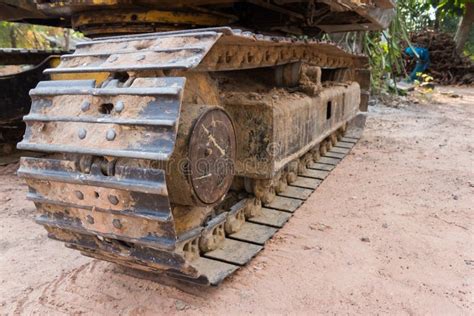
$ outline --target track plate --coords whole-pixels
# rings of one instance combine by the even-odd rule
[[[276,210],[263,207],[261,213],[262,211],[262,214],[248,219],[249,222],[263,224],[275,227],[281,228],[289,219],[292,216],[291,213]]]
[[[245,242],[235,240],[226,238],[218,249],[208,252],[204,254],[205,257],[215,259],[242,266],[251,260],[262,248],[262,246],[257,245]]]
[[[279,192],[279,196],[298,199],[303,200],[307,200],[310,195],[312,194],[313,190],[294,186],[288,186],[286,190],[284,192],[280,193]]]
[[[258,224],[247,222],[245,222],[240,230],[240,231],[229,236],[230,238],[262,245],[269,239],[277,232],[276,228]]]

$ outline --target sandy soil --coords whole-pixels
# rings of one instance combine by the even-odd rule
[[[14,165],[0,170],[0,314],[123,314],[128,315],[189,313],[194,314],[348,314],[472,314],[474,305],[473,283],[474,277],[474,89],[452,89],[463,98],[453,98],[448,95],[436,95],[435,100],[402,106],[398,108],[372,107],[363,139],[287,224],[256,258],[217,288],[200,289],[167,287],[152,281],[132,277],[113,264],[89,259],[46,238],[45,230],[33,223],[34,205],[25,200],[26,186],[14,176]]]

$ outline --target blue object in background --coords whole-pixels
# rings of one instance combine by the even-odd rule
[[[409,47],[405,49],[405,53],[409,56],[413,58],[415,58],[418,54],[418,56],[415,68],[412,72],[409,77],[410,81],[413,81],[418,79],[418,73],[422,73],[426,71],[426,69],[428,69],[430,62],[430,58],[428,49],[425,48],[415,47],[414,50],[410,47]],[[415,54],[416,51],[416,55]]]

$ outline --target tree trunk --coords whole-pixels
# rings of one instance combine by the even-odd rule
[[[11,45],[12,48],[16,48],[17,47],[16,36],[15,28],[14,26],[10,26],[9,34]]]
[[[455,37],[456,47],[457,53],[462,53],[465,45],[468,39],[472,24],[474,23],[474,3],[470,2],[471,3],[466,3],[465,14],[461,19],[459,23],[457,31]]]
[[[441,14],[441,10],[437,9],[435,15],[434,28],[436,32],[438,32],[440,27]]]
[[[70,40],[71,30],[69,29],[65,29],[64,32],[64,48],[67,52],[68,51],[70,50]]]

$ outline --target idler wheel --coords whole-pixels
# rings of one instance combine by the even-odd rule
[[[235,134],[232,122],[226,112],[218,108],[214,108],[201,115],[195,124],[191,136],[189,146],[190,170],[190,179],[195,194],[203,204],[212,204],[217,202],[226,194],[232,183],[233,177],[233,165],[236,151]]]
[[[167,169],[166,178],[170,200],[174,204],[194,206],[211,206],[221,201],[231,186],[234,175],[234,164],[236,153],[236,138],[232,121],[224,109],[215,106],[185,105],[181,114],[177,140],[173,156]]]

